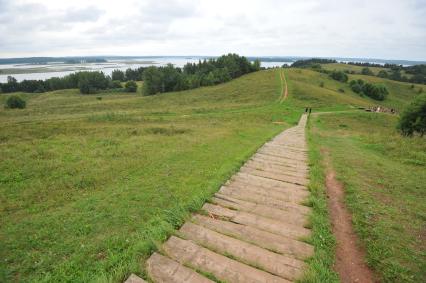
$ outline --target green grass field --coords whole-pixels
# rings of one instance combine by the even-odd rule
[[[310,188],[312,195],[310,202],[314,211],[311,220],[313,235],[309,241],[316,246],[315,256],[308,260],[309,269],[302,282],[338,282],[337,276],[331,269],[334,259],[334,239],[331,233],[324,190],[324,169],[321,165],[321,145],[330,147],[339,178],[344,180],[348,190],[348,204],[354,213],[356,228],[367,247],[370,264],[385,278],[394,278],[394,270],[403,270],[403,276],[422,276],[418,266],[424,265],[424,248],[412,239],[425,219],[420,201],[411,206],[414,199],[424,199],[424,175],[425,149],[420,139],[403,139],[397,134],[394,126],[396,117],[362,112],[358,108],[381,104],[401,109],[417,94],[409,85],[367,76],[359,76],[366,80],[381,80],[390,90],[388,100],[380,103],[352,92],[348,85],[330,79],[327,75],[309,70],[286,69],[290,97],[280,103],[281,85],[278,70],[269,70],[250,74],[222,85],[148,97],[123,93],[91,95],[80,95],[77,90],[66,90],[41,94],[19,94],[27,99],[27,108],[23,110],[0,109],[0,256],[0,282],[119,282],[132,272],[145,276],[140,269],[143,262],[191,212],[197,210],[241,165],[259,146],[284,129],[296,124],[305,107],[313,107],[313,112],[336,112],[312,119],[309,128],[311,179]],[[378,179],[384,195],[391,200],[384,205],[381,198],[372,193]],[[414,230],[396,229],[392,223],[403,223]],[[362,158],[362,168],[348,168],[347,164],[359,165],[355,156]],[[365,187],[363,173],[368,174],[369,187]],[[390,246],[398,237],[402,239],[394,249]],[[377,225],[372,228],[367,220],[374,219]],[[0,95],[0,104],[4,104],[7,95]],[[395,174],[400,170],[404,170],[402,180]],[[389,256],[390,261],[383,263],[382,255]],[[408,181],[409,172],[418,177]],[[402,215],[399,210],[410,205]],[[409,223],[411,216],[418,220]],[[388,180],[385,174],[393,174]]]
[[[0,254],[1,262],[0,281],[45,282],[71,281],[76,282],[101,281],[119,281],[131,272],[140,272],[140,262],[155,249],[155,242],[165,240],[171,229],[179,225],[190,210],[196,209],[263,143],[282,130],[298,121],[299,113],[285,104],[279,104],[279,84],[276,71],[267,71],[249,75],[229,83],[213,87],[147,97],[123,94],[104,95],[102,101],[93,96],[83,96],[72,90],[41,94],[23,94],[28,100],[27,110],[0,110],[0,199],[1,203]]]

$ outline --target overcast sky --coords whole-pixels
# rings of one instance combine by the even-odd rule
[[[0,0],[0,57],[102,55],[219,55],[233,51],[242,55],[267,56],[310,56],[357,57],[422,60],[426,60],[426,0],[240,0],[74,0],[70,1],[50,0]]]

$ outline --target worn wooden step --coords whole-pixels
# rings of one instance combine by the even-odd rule
[[[295,189],[290,187],[285,188],[280,186],[268,185],[261,182],[260,183],[256,182],[251,182],[245,179],[238,178],[232,179],[225,183],[226,186],[232,186],[244,190],[248,188],[252,190],[260,191],[260,193],[265,192],[270,192],[289,195],[290,194],[292,198],[299,200],[306,200],[309,196],[309,192],[305,189],[298,189],[300,188]]]
[[[236,181],[261,187],[268,189],[272,188],[276,190],[291,191],[305,191],[305,193],[309,193],[307,187],[305,186],[293,184],[267,178],[260,176],[253,175],[246,173],[239,172],[232,177],[229,182]]]
[[[254,227],[258,229],[264,230],[269,232],[296,239],[304,238],[310,236],[311,232],[310,230],[306,228],[272,219],[257,215],[241,211],[237,211],[228,209],[217,205],[206,203],[203,207],[204,210],[213,215],[227,218],[234,223],[238,223]]]
[[[230,190],[225,186],[222,186],[218,193],[226,195],[242,200],[259,204],[261,204],[280,209],[285,211],[292,212],[298,212],[306,215],[311,212],[311,208],[294,202],[290,202],[286,200],[278,199],[257,193],[253,193],[249,191],[235,190],[234,191]]]
[[[304,147],[297,147],[285,145],[281,143],[278,141],[271,141],[271,142],[264,144],[267,146],[271,146],[287,151],[294,153],[300,153],[304,155],[304,156],[308,156],[308,150]]]
[[[184,266],[180,263],[167,257],[161,255],[155,252],[147,261],[147,270],[149,275],[154,282],[163,283],[185,283],[189,282],[194,283],[214,283],[212,281],[189,268]]]
[[[246,166],[260,169],[265,170],[269,170],[278,172],[284,174],[297,177],[302,177],[307,178],[308,176],[308,171],[306,170],[300,170],[290,167],[283,166],[279,164],[274,163],[270,163],[262,161],[260,161],[250,160],[246,162],[244,166]]]
[[[209,229],[215,230],[220,233],[228,235],[273,251],[283,254],[293,256],[298,259],[303,260],[313,255],[313,247],[306,243],[287,237],[286,237],[262,230],[258,229],[254,227],[222,220],[200,215],[193,215],[192,221]]]
[[[307,191],[296,190],[298,191],[290,190],[278,190],[271,188],[264,188],[259,186],[255,186],[251,184],[244,183],[236,181],[227,183],[224,187],[231,188],[236,191],[243,193],[251,193],[258,194],[288,202],[299,203],[303,202],[307,199],[308,195]]]
[[[146,281],[134,274],[131,274],[128,278],[124,283],[147,283]]]
[[[276,157],[287,160],[287,162],[291,162],[297,164],[306,164],[307,160],[307,158],[299,155],[297,154],[281,153],[280,150],[273,150],[269,147],[267,148],[263,148],[258,150],[257,153],[258,154],[266,155],[267,157],[272,156],[272,157]]]
[[[212,202],[221,206],[232,209],[246,212],[277,220],[281,222],[302,226],[307,225],[308,223],[308,218],[306,215],[298,213],[293,213],[264,205],[259,204],[245,201],[230,197],[231,196],[223,195],[217,193],[212,199]]]
[[[172,236],[163,246],[164,250],[169,256],[182,264],[188,265],[199,270],[213,274],[217,279],[228,282],[243,283],[257,283],[261,282],[282,283],[286,283],[290,281],[277,276],[242,263],[199,246],[191,241],[185,240]]]
[[[290,188],[296,190],[300,189],[301,190],[308,190],[306,186],[292,183],[285,182],[261,176],[251,174],[242,172],[238,172],[240,173],[235,174],[232,180],[237,179],[244,180],[247,182],[262,186],[262,184],[267,185],[273,185],[279,187],[286,188]]]
[[[205,247],[218,253],[232,256],[236,260],[240,261],[286,279],[293,280],[301,276],[305,265],[303,261],[269,251],[257,246],[219,233],[201,226],[188,222],[183,225],[179,231],[181,235],[188,239],[193,241],[199,245]]]
[[[271,168],[271,166],[264,166],[259,164],[247,163],[241,168],[255,169],[253,170],[265,171],[282,176],[284,179],[287,175],[290,178],[298,178],[308,180],[308,178],[307,174],[303,175],[304,174],[297,174],[284,170],[277,168]]]
[[[251,159],[262,160],[266,162],[270,162],[280,164],[284,166],[292,167],[300,169],[304,169],[307,170],[308,168],[306,163],[305,162],[295,161],[291,159],[268,155],[261,153],[257,152],[259,153],[254,154]]]
[[[269,198],[275,199],[278,202],[287,202],[296,204],[300,204],[307,198],[299,195],[300,194],[289,192],[286,193],[282,192],[277,192],[273,190],[269,190],[261,188],[254,188],[251,186],[243,186],[231,183],[224,186],[222,186],[219,192],[226,195],[234,196],[237,198],[249,198],[250,196],[254,198],[258,198],[260,196],[270,199]]]
[[[298,185],[306,186],[309,182],[306,178],[303,178],[293,177],[281,174],[265,171],[253,169],[252,168],[242,167],[240,170],[240,172],[246,173],[271,179],[289,183],[292,183]]]

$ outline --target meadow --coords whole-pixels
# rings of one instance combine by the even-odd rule
[[[0,233],[2,258],[0,281],[5,282],[17,280],[24,282],[69,281],[80,282],[121,280],[130,272],[140,272],[140,261],[147,257],[155,247],[155,243],[164,240],[172,228],[181,223],[189,211],[196,209],[260,146],[271,137],[297,122],[299,114],[286,105],[277,103],[280,94],[278,78],[275,70],[248,75],[229,83],[213,87],[147,97],[124,94],[106,94],[99,100],[94,96],[82,96],[75,89],[41,94],[22,94],[28,101],[26,110],[0,110],[0,184],[1,218]]]
[[[346,204],[353,215],[353,225],[360,239],[360,245],[366,249],[366,261],[375,273],[378,279],[384,282],[422,282],[426,280],[425,236],[426,186],[426,144],[424,138],[418,136],[411,138],[402,137],[395,128],[399,116],[381,113],[368,113],[357,108],[375,105],[383,105],[401,111],[419,93],[415,90],[422,86],[414,84],[414,90],[410,84],[364,75],[349,75],[350,79],[360,79],[385,85],[389,91],[389,95],[385,101],[378,102],[367,97],[361,97],[351,91],[347,84],[331,80],[328,75],[305,69],[291,69],[287,71],[292,105],[314,107],[308,126],[308,141],[310,149],[311,182],[310,187],[311,192],[318,197],[314,203],[314,242],[317,249],[316,257],[309,267],[317,270],[316,275],[310,278],[308,273],[307,282],[335,282],[336,278],[326,268],[333,259],[329,255],[333,248],[333,240],[328,230],[326,202],[324,203],[325,180],[324,152],[329,153],[337,177],[345,186]]]
[[[286,128],[296,124],[305,107],[312,107],[314,112],[332,113],[312,116],[309,128],[311,193],[310,203],[314,210],[311,220],[314,235],[308,240],[316,246],[315,256],[309,260],[309,269],[302,282],[338,282],[337,275],[331,270],[334,259],[334,239],[331,232],[325,198],[324,177],[320,148],[323,144],[330,150],[338,175],[348,187],[348,203],[354,214],[356,227],[368,251],[390,245],[398,237],[405,239],[397,247],[407,244],[407,250],[386,253],[409,274],[420,276],[416,262],[424,263],[424,255],[414,252],[422,245],[411,245],[413,236],[424,219],[420,202],[407,209],[410,213],[397,219],[414,230],[412,234],[393,227],[401,207],[413,204],[413,199],[424,198],[422,187],[425,149],[420,139],[402,139],[395,130],[396,116],[362,112],[357,108],[378,105],[376,101],[353,93],[347,84],[330,79],[328,75],[304,69],[285,69],[290,94],[287,100],[280,101],[282,88],[278,70],[268,70],[249,74],[224,84],[187,91],[167,93],[145,97],[139,94],[109,93],[94,95],[82,95],[75,89],[36,94],[19,94],[27,100],[27,108],[22,110],[0,109],[0,256],[0,282],[118,282],[133,272],[144,277],[143,262],[192,212],[197,210],[262,144]],[[350,75],[350,79],[360,77],[366,80],[381,80],[389,89],[389,97],[382,104],[401,109],[417,94],[408,84],[359,75]],[[381,176],[383,194],[399,201],[397,205],[392,201],[381,204],[381,200],[363,186],[364,182],[371,181],[370,187],[376,186],[377,176]],[[391,269],[369,253],[369,263],[386,279]],[[365,227],[364,215],[374,215],[375,223],[381,230],[374,234],[365,233],[376,230]],[[346,165],[358,166],[356,156],[362,157],[368,170],[352,176],[348,170],[367,170]],[[394,173],[401,169],[406,179],[411,171],[420,176],[403,184]],[[392,230],[392,240],[387,239],[387,229]],[[1,94],[0,104],[4,104],[7,95]],[[408,215],[417,217],[413,223],[408,222]],[[353,156],[346,145],[359,154]],[[369,173],[367,181],[361,173]],[[405,158],[405,148],[411,153]],[[393,175],[386,179],[384,173]],[[371,205],[363,205],[368,200]]]

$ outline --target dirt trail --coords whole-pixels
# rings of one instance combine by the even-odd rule
[[[267,143],[229,180],[223,185],[210,202],[203,206],[204,213],[195,214],[171,237],[164,243],[159,253],[155,253],[147,260],[146,268],[151,280],[155,282],[212,282],[211,278],[227,282],[255,283],[262,282],[293,282],[301,277],[306,267],[305,259],[313,255],[314,247],[301,240],[311,234],[311,229],[305,228],[311,208],[304,205],[304,201],[309,197],[309,191],[306,186],[308,182],[307,148],[305,138],[305,128],[307,116],[303,115],[297,126],[286,130]]]
[[[373,272],[368,267],[365,262],[365,253],[362,248],[358,246],[358,239],[352,227],[352,217],[344,203],[344,190],[343,186],[336,178],[335,172],[331,166],[329,160],[328,153],[324,153],[327,168],[326,183],[328,199],[328,204],[332,225],[332,229],[337,241],[336,254],[336,262],[334,267],[340,278],[342,283],[354,283],[352,282],[363,283],[376,282]]]
[[[282,102],[286,100],[288,96],[288,88],[286,78],[283,70],[280,70],[280,76],[282,88],[282,93],[281,97],[280,102]]]

